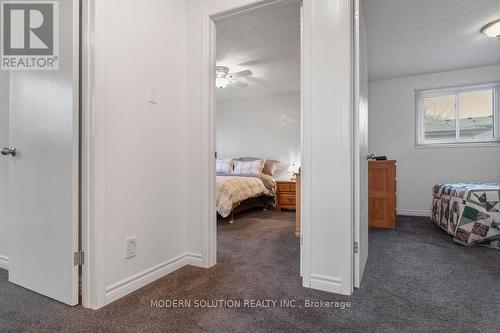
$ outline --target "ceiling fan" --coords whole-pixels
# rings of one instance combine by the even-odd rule
[[[220,89],[226,88],[230,84],[241,88],[245,88],[249,85],[235,79],[253,75],[253,72],[250,70],[246,70],[238,72],[230,73],[229,67],[223,66],[216,66],[216,87]]]

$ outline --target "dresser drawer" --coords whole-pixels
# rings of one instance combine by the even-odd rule
[[[295,205],[296,203],[296,199],[295,195],[281,194],[279,194],[279,205]]]
[[[296,184],[294,183],[279,183],[278,182],[277,187],[279,193],[286,192],[288,192],[295,193],[296,189]]]

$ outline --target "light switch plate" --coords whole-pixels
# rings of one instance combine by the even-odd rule
[[[129,259],[135,257],[137,253],[137,239],[138,238],[134,237],[126,240],[126,259]]]
[[[149,93],[148,102],[152,104],[157,104],[158,102],[158,93],[157,88],[155,85],[151,85],[149,89]]]

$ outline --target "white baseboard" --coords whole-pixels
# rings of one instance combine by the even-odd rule
[[[123,297],[157,280],[187,265],[200,266],[203,258],[199,254],[187,253],[174,258],[170,260],[139,273],[133,276],[106,287],[105,300],[106,305]]]
[[[332,293],[343,294],[342,285],[342,280],[339,278],[332,277],[320,275],[311,274],[310,281],[310,288]]]
[[[429,217],[431,217],[431,213],[432,214],[430,210],[420,210],[402,209],[397,209],[397,213],[398,215],[407,216]]]
[[[186,253],[185,256],[186,265],[189,265],[197,267],[204,267],[203,264],[202,256],[201,254],[191,253]]]
[[[9,258],[6,256],[0,255],[0,268],[7,270],[9,270]]]

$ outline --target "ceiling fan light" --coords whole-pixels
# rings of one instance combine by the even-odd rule
[[[229,73],[229,68],[225,66],[216,66],[216,87],[220,89],[222,89],[226,88],[230,80]]]
[[[499,38],[500,40],[500,19],[489,23],[482,28],[481,32],[487,36],[490,37],[495,38]]]
[[[216,87],[220,89],[223,89],[227,87],[229,80],[227,78],[223,77],[217,77],[216,80]]]

